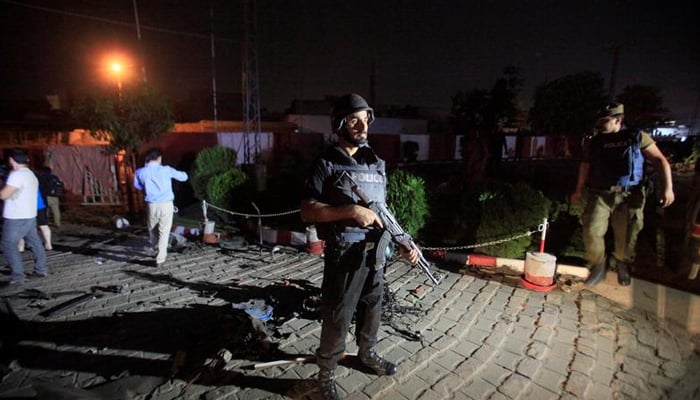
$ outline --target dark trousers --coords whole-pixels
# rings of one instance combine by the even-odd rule
[[[334,369],[345,350],[346,337],[354,313],[356,321],[355,333],[357,344],[361,350],[371,349],[376,345],[378,329],[381,321],[384,279],[383,268],[377,271],[373,270],[374,251],[366,252],[364,243],[355,243],[341,254],[333,254],[334,250],[327,251],[325,256],[324,275],[322,286],[322,328],[319,348],[316,353],[319,368]]]
[[[24,282],[26,275],[24,269],[22,256],[18,248],[20,239],[24,239],[33,252],[35,261],[34,272],[45,274],[48,272],[44,245],[38,235],[37,230],[36,218],[16,219],[3,219],[2,236],[2,247],[3,253],[10,266],[11,272],[11,280],[20,282]]]

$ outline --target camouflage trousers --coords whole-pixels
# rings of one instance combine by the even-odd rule
[[[589,189],[587,202],[583,215],[583,239],[585,247],[585,260],[589,266],[594,266],[605,262],[606,258],[605,237],[609,227],[612,226],[614,241],[614,247],[612,255],[615,260],[627,263],[633,263],[635,256],[635,249],[638,235],[643,227],[644,209],[646,194],[646,189],[641,186],[626,192],[619,192]]]

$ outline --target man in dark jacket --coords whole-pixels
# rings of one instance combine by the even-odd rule
[[[38,179],[41,192],[44,196],[46,202],[47,208],[56,227],[60,227],[61,225],[60,198],[64,195],[64,186],[62,181],[53,173],[51,168],[47,166],[42,166],[39,171]]]

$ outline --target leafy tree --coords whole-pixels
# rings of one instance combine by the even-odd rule
[[[663,96],[660,88],[652,86],[638,84],[626,86],[621,93],[615,99],[625,105],[625,124],[634,128],[647,128],[655,125],[667,117],[668,109],[663,106]]]
[[[519,110],[517,106],[517,98],[524,84],[524,80],[519,69],[513,66],[507,66],[503,72],[503,77],[499,78],[491,89],[489,99],[486,126],[492,130],[501,128],[513,123],[517,117]]]
[[[536,88],[533,106],[530,111],[530,123],[533,130],[544,135],[573,135],[581,139],[586,134],[590,132],[594,125],[597,111],[606,100],[604,80],[600,73],[592,72],[582,72],[573,75],[569,75],[541,85]],[[574,154],[580,149],[575,148]],[[581,143],[579,139],[576,143]]]
[[[84,127],[90,130],[92,137],[109,142],[108,151],[113,154],[125,151],[126,182],[132,181],[135,164],[135,156],[142,143],[155,140],[161,137],[173,127],[174,123],[171,109],[167,101],[152,88],[144,84],[133,90],[124,91],[119,97],[113,96],[87,96],[78,101],[71,110],[71,114],[76,121]],[[134,212],[134,202],[131,184],[126,184],[126,193],[130,211]]]
[[[118,97],[112,96],[84,97],[72,108],[71,113],[76,120],[90,131],[91,135],[98,139],[109,141],[109,149],[113,154],[123,150],[128,154],[132,155],[137,152],[142,143],[156,140],[161,137],[173,127],[174,123],[171,108],[167,101],[148,85],[143,85],[132,91],[124,91],[122,96]]]
[[[453,130],[456,134],[461,134],[473,130],[478,130],[484,127],[487,113],[487,106],[489,99],[488,91],[483,89],[473,89],[469,91],[459,91],[456,95],[452,97],[452,104],[450,120]]]
[[[467,91],[459,91],[452,98],[452,104],[450,122],[455,133],[462,134],[471,130],[475,130],[486,133],[513,122],[518,115],[517,97],[523,85],[524,81],[518,67],[508,66],[503,70],[503,76],[497,80],[491,90],[479,89],[474,89]]]
[[[486,175],[486,167],[489,156],[489,147],[494,143],[501,143],[500,131],[505,126],[512,124],[516,119],[519,112],[517,105],[517,98],[524,81],[518,68],[511,66],[504,68],[502,77],[498,79],[490,90],[480,89],[473,89],[469,91],[459,91],[452,99],[450,122],[455,133],[465,135],[462,139],[461,153],[464,166],[463,171],[464,176],[460,179],[469,185],[481,183]]]

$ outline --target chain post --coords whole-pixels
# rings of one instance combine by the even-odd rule
[[[542,224],[540,225],[538,230],[542,231],[541,232],[541,238],[540,242],[539,251],[540,253],[544,253],[545,243],[546,234],[548,226],[547,218],[545,217]]]

